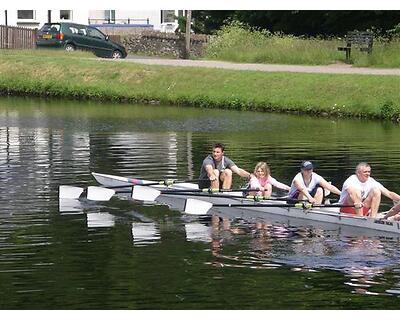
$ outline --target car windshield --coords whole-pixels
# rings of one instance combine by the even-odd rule
[[[104,40],[105,38],[104,34],[99,31],[99,30],[93,28],[89,28],[87,29],[88,33],[88,36]]]
[[[56,32],[60,31],[60,24],[44,24],[41,30],[43,32]]]

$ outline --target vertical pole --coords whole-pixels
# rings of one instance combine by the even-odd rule
[[[191,10],[186,10],[186,26],[185,45],[185,58],[188,59],[189,59],[190,55],[190,40],[191,22]]]
[[[8,27],[8,13],[6,9],[5,11],[5,48],[7,49],[9,48],[9,44],[8,41],[9,43]]]
[[[48,23],[49,23],[53,22],[51,20],[51,10],[48,10]]]

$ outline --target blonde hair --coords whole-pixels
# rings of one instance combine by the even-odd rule
[[[260,169],[264,171],[267,177],[270,176],[270,169],[267,163],[265,162],[258,162],[255,167],[254,172],[255,175],[258,169]]]

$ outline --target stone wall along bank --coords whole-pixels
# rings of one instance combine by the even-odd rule
[[[109,30],[102,30],[104,33],[109,34],[112,39],[121,43],[127,50],[131,54],[141,54],[172,57],[177,58],[185,58],[185,34],[181,33],[165,33],[153,30],[139,29],[129,31],[128,33],[125,29],[123,34],[116,35],[112,35],[112,32],[106,32]],[[208,35],[191,34],[191,48],[190,55],[193,57],[197,57],[202,56],[210,38]]]

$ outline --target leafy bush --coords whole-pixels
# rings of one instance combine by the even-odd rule
[[[398,121],[400,120],[400,109],[399,107],[394,105],[392,101],[388,101],[381,106],[381,117],[384,119]]]
[[[312,38],[306,39],[280,33],[271,33],[271,31],[252,28],[240,22],[234,21],[217,32],[216,36],[211,40],[206,53],[206,57],[221,60],[226,60],[238,62],[267,63],[302,64],[326,64],[331,63],[339,58],[336,48],[338,44],[338,40],[327,40],[316,38]]]

